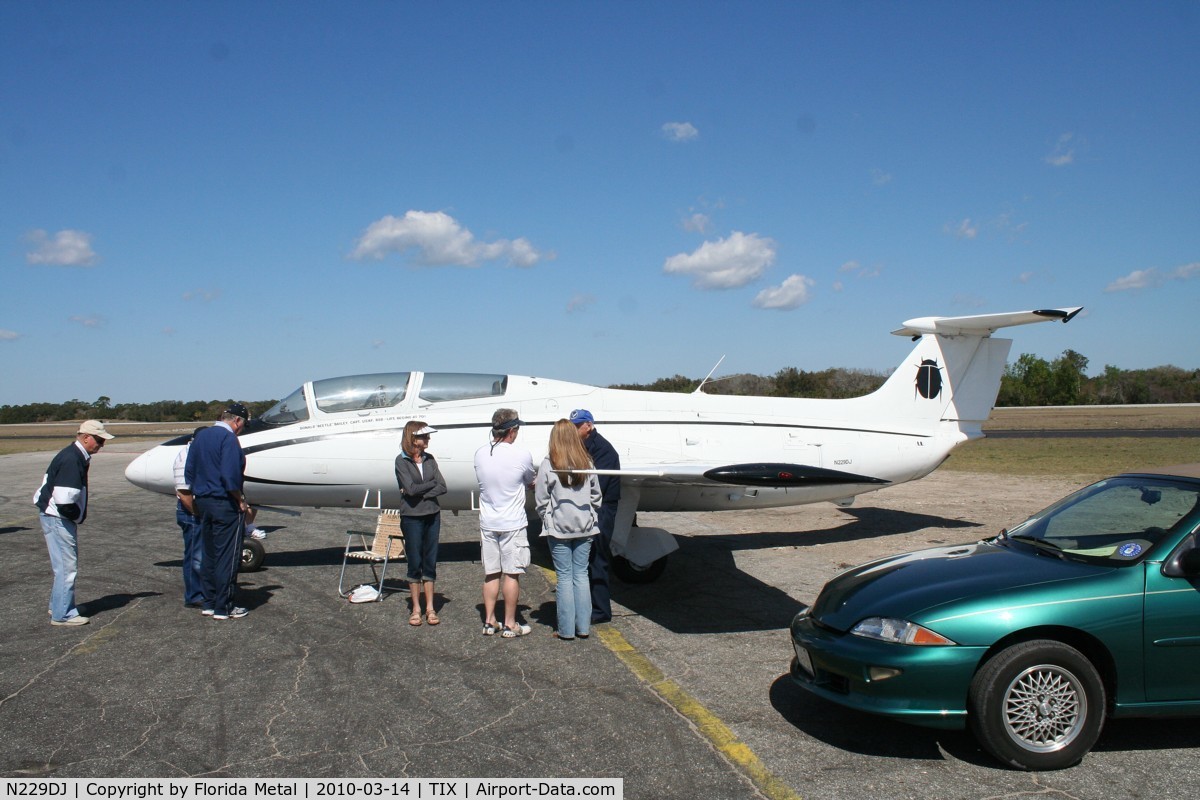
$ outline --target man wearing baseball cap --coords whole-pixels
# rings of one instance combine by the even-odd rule
[[[248,508],[243,491],[245,458],[237,438],[249,420],[249,412],[242,403],[233,403],[224,411],[216,424],[198,431],[189,448],[184,471],[185,482],[192,490],[203,552],[201,570],[203,596],[201,613],[218,621],[242,618],[249,612],[233,604],[244,533],[244,516]]]
[[[599,479],[602,495],[602,501],[598,516],[599,533],[596,537],[589,555],[589,575],[592,598],[592,623],[602,623],[610,621],[612,615],[609,576],[612,559],[611,542],[614,531],[616,513],[620,498],[620,477],[613,475],[601,475]],[[620,470],[620,457],[612,444],[597,432],[593,415],[588,409],[574,409],[568,418],[574,425],[597,470]]]
[[[504,639],[523,636],[531,632],[530,626],[518,620],[519,579],[531,562],[527,535],[526,490],[536,476],[530,451],[515,444],[522,421],[514,409],[503,408],[495,411],[492,418],[491,442],[480,447],[474,455],[474,465],[479,487],[479,521],[481,532],[481,558],[486,573],[482,593],[484,609],[483,635],[494,635],[497,631],[496,605],[502,591],[504,603],[504,623],[499,632]]]
[[[33,499],[39,510],[39,519],[46,541],[54,577],[49,607],[51,624],[57,626],[78,626],[88,624],[89,618],[80,614],[75,602],[75,584],[78,562],[77,529],[87,516],[88,496],[88,474],[91,456],[97,453],[113,435],[107,432],[102,422],[88,419],[80,425],[74,442],[61,451],[53,458]]]

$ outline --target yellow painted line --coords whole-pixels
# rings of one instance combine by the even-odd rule
[[[731,729],[674,681],[666,677],[647,657],[642,654],[611,624],[594,628],[592,633],[631,670],[633,674],[645,683],[669,705],[689,721],[709,743],[745,774],[768,800],[801,800],[800,796],[766,767],[746,744],[740,741]],[[552,586],[557,585],[554,572],[543,567],[542,571]]]

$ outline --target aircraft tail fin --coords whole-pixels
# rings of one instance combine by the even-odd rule
[[[915,425],[944,422],[955,423],[970,439],[979,435],[979,428],[989,415],[998,394],[1011,342],[1007,339],[993,339],[991,335],[1000,328],[1057,320],[1067,322],[1074,318],[1082,307],[954,317],[926,317],[909,320],[893,333],[918,339],[917,345],[878,391],[862,399],[878,407],[878,412],[894,419],[910,418]]]

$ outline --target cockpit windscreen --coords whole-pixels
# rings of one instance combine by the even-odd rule
[[[285,398],[277,403],[255,420],[266,425],[279,426],[307,420],[309,416],[303,387],[297,389]]]

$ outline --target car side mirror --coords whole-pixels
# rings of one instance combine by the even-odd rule
[[[1189,576],[1200,574],[1200,548],[1191,548],[1180,554],[1180,566],[1183,572]]]
[[[1162,570],[1163,574],[1169,577],[1176,577],[1191,578],[1200,577],[1200,547],[1192,546],[1179,550],[1164,564]]]

